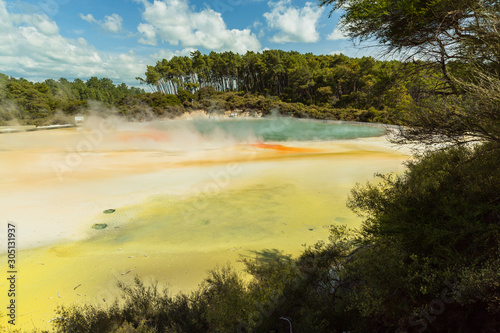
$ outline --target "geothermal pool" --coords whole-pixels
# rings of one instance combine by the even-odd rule
[[[193,290],[203,279],[207,270],[229,263],[238,269],[242,268],[237,259],[263,251],[280,251],[297,256],[305,245],[328,239],[328,226],[338,224],[358,226],[361,221],[345,207],[346,198],[354,184],[371,180],[375,172],[400,172],[408,155],[385,141],[383,127],[287,119],[201,119],[157,121],[148,123],[126,123],[117,118],[89,118],[82,128],[0,134],[0,173],[3,192],[0,203],[3,225],[0,235],[0,244],[6,244],[7,223],[16,224],[17,266],[17,328],[28,329],[47,327],[57,306],[84,303],[107,305],[119,296],[116,286],[118,281],[129,282],[136,276],[146,281],[157,280],[173,292]],[[9,300],[2,290],[0,301],[5,305]],[[0,259],[6,263],[6,245]],[[95,225],[107,226],[103,229],[93,229]],[[8,283],[0,282],[3,291]]]

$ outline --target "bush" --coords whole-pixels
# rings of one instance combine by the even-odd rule
[[[379,327],[387,327],[415,330],[425,321],[422,314],[434,300],[439,300],[445,290],[455,293],[465,291],[482,290],[478,297],[466,296],[462,300],[456,295],[443,309],[444,313],[432,321],[426,321],[426,330],[435,332],[478,331],[487,327],[497,327],[500,323],[495,314],[500,309],[497,301],[500,297],[498,274],[498,249],[500,245],[500,191],[500,151],[494,144],[485,144],[475,147],[458,147],[427,153],[408,163],[408,170],[401,176],[388,175],[380,176],[380,183],[356,187],[352,192],[348,205],[365,218],[361,232],[365,243],[376,245],[359,254],[357,259],[347,264],[346,268],[355,282],[353,296],[354,305],[365,317],[382,322]],[[470,282],[473,277],[477,277],[478,285],[474,288]]]

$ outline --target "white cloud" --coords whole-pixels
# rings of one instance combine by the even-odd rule
[[[102,29],[109,32],[118,33],[122,31],[122,24],[123,20],[121,16],[117,14],[114,13],[110,16],[106,15],[102,21],[100,20],[96,20],[92,14],[90,14],[84,15],[80,13],[80,18],[90,23],[94,23],[99,25]]]
[[[104,29],[108,31],[117,33],[121,31],[122,29],[122,23],[123,19],[117,14],[114,13],[110,16],[105,16],[104,22],[101,25]]]
[[[277,2],[267,2],[272,11],[262,14],[267,21],[268,28],[280,30],[271,39],[272,42],[280,43],[295,42],[301,42],[312,43],[319,41],[319,34],[316,29],[318,21],[323,11],[323,7],[314,8],[314,6],[311,2],[307,2],[303,8],[298,8],[291,6],[291,0],[281,0]]]
[[[156,34],[154,26],[150,24],[141,23],[137,28],[139,32],[139,33],[143,35],[144,36],[139,39],[139,43],[147,45],[157,45],[157,41]]]
[[[340,55],[344,54],[344,51],[338,50],[334,50],[336,51],[332,51],[328,54],[333,55]]]
[[[339,29],[335,28],[329,35],[327,35],[326,39],[329,40],[337,40],[348,39],[349,37],[343,34]]]
[[[54,35],[58,33],[59,29],[56,23],[52,21],[45,15],[33,15],[32,23],[38,30],[44,34],[49,35]]]
[[[92,14],[82,15],[84,14],[80,13],[80,18],[90,23],[96,23],[97,21],[93,16]]]
[[[0,36],[5,34],[9,31],[12,24],[11,19],[8,12],[7,12],[5,4],[3,1],[0,1]]]
[[[53,21],[46,15],[32,14],[34,15],[16,14],[12,14],[10,17],[12,23],[19,25],[23,24],[32,26],[36,28],[40,33],[47,35],[53,35],[58,33],[59,29],[56,23]]]
[[[106,77],[110,78],[116,82],[123,82],[133,85],[137,85],[135,77],[144,75],[147,64],[154,63],[158,58],[140,57],[131,52],[119,54],[111,54],[98,51],[83,38],[69,39],[60,35],[56,24],[45,16],[35,15],[20,15],[9,13],[6,8],[4,0],[0,0],[0,59],[0,72],[16,77],[22,77],[32,80],[43,80],[49,78],[57,79],[63,77],[70,79],[78,77],[87,78],[91,76]]]
[[[244,53],[248,50],[258,51],[262,46],[253,32],[249,29],[240,30],[236,29],[229,30],[222,18],[220,13],[208,8],[198,12],[192,10],[186,1],[176,0],[156,0],[152,3],[146,0],[139,1],[145,6],[142,16],[145,22],[138,25],[138,31],[142,36],[139,40],[140,43],[150,45],[156,45],[156,38],[174,45],[180,44],[184,47],[202,47],[211,50],[222,51],[229,50],[240,53]]]

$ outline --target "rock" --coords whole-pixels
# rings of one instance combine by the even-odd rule
[[[114,209],[107,209],[103,211],[103,213],[108,214],[114,213],[116,210]]]
[[[92,228],[95,229],[99,230],[107,228],[108,225],[104,223],[97,223],[93,225]]]

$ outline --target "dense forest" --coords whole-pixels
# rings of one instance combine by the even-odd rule
[[[225,92],[229,98],[239,100],[236,96],[269,96],[286,104],[279,107],[283,114],[324,119],[335,119],[402,123],[404,110],[413,102],[417,102],[430,95],[450,93],[450,89],[442,84],[445,80],[441,71],[437,69],[429,61],[417,61],[406,63],[394,60],[388,61],[376,60],[372,57],[350,58],[344,55],[324,55],[302,54],[292,51],[269,50],[259,53],[251,52],[241,55],[230,52],[202,54],[198,51],[192,52],[190,56],[174,57],[169,60],[163,59],[154,66],[148,66],[145,78],[137,78],[159,93],[176,95],[183,101],[198,100],[199,93],[210,89],[217,92]],[[247,109],[253,107],[252,103],[236,102],[227,106]]]
[[[425,83],[412,81],[401,82],[400,72],[402,65],[399,61],[378,61],[371,57],[351,58],[344,55],[324,55],[302,54],[293,51],[287,52],[280,50],[268,50],[260,53],[250,51],[243,55],[227,52],[204,55],[198,51],[192,52],[190,57],[174,57],[169,60],[163,59],[154,66],[148,66],[145,79],[140,80],[159,92],[170,94],[189,93],[193,94],[201,87],[212,87],[217,91],[233,91],[274,96],[285,102],[298,102],[308,105],[312,104],[365,109],[371,107],[381,109],[391,103],[390,98],[396,88],[405,92],[421,90]],[[399,94],[397,98],[405,98]]]
[[[252,113],[259,112],[265,115],[275,111],[287,116],[394,123],[402,123],[404,112],[409,105],[436,91],[435,87],[443,80],[441,72],[429,67],[427,62],[404,63],[397,61],[380,61],[371,57],[351,58],[344,55],[317,55],[277,50],[268,50],[260,53],[248,52],[244,55],[227,52],[203,55],[198,51],[192,52],[190,57],[175,57],[158,61],[156,66],[148,66],[144,79],[138,78],[140,82],[148,85],[152,93],[147,93],[141,89],[128,87],[124,84],[114,85],[110,79],[93,77],[85,82],[79,79],[70,82],[66,79],[50,80],[35,83],[0,75],[0,125],[7,124],[14,119],[21,124],[44,125],[67,122],[70,116],[86,112],[90,103],[97,102],[132,120],[142,120],[154,117],[175,117],[186,111],[201,109],[213,113],[235,110]]]
[[[22,78],[16,79],[0,73],[0,125],[5,125],[11,123],[33,125],[67,123],[71,121],[70,116],[80,113],[88,107],[89,101],[97,101],[108,105],[112,105],[128,96],[134,96],[145,93],[142,89],[130,88],[126,84],[114,85],[109,78],[102,78],[92,77],[85,82],[79,79],[70,82],[63,78],[57,80],[49,79],[42,82],[32,82]]]

